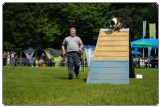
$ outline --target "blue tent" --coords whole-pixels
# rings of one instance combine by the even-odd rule
[[[141,38],[143,39],[136,40],[131,42],[131,48],[135,48],[136,53],[137,51],[137,49],[140,48],[148,48],[148,68],[149,66],[150,59],[151,49],[154,48],[158,48],[158,39],[147,39]],[[141,45],[137,46],[134,44],[139,44],[137,43],[150,44],[150,46],[148,45],[149,46],[145,45]],[[151,45],[152,45],[152,46],[151,47]],[[143,57],[144,57],[144,56],[143,55]]]
[[[131,42],[131,47],[134,48],[148,48],[148,46],[135,46],[132,44],[143,42],[150,44],[151,44],[155,45],[151,48],[158,48],[158,39],[145,39],[141,38],[143,39],[139,39]]]
[[[132,50],[132,54],[139,55],[143,54],[142,53],[137,51],[137,52],[134,50]]]

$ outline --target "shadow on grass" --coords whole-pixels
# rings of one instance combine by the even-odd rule
[[[67,77],[55,77],[53,78],[61,79],[65,79],[65,80],[69,78]]]
[[[87,78],[84,78],[83,81],[86,82],[87,80]]]
[[[53,78],[65,80],[69,80],[68,77],[55,77]],[[83,78],[83,80],[86,84],[87,79],[88,78]],[[72,78],[75,79],[77,78]]]

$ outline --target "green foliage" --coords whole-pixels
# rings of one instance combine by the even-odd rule
[[[136,69],[136,74],[142,74],[144,79],[138,79],[134,78],[130,79],[130,83],[125,85],[116,84],[86,84],[86,80],[88,73],[88,69],[84,72],[80,72],[80,79],[76,79],[74,74],[73,80],[68,80],[68,75],[67,68],[63,67],[11,67],[7,68],[3,68],[3,104],[6,105],[158,105],[158,69],[149,68],[151,69],[146,68]]]
[[[69,27],[76,27],[77,29],[78,36],[80,36],[84,43],[84,44],[88,44],[95,45],[96,43],[100,27],[101,28],[109,28],[109,22],[111,18],[116,17],[121,17],[125,18],[130,29],[130,35],[132,40],[142,38],[142,21],[146,19],[148,23],[156,23],[158,28],[158,5],[155,3],[136,3],[138,4],[132,3],[128,4],[124,3],[65,3],[61,4],[55,3],[5,3],[3,6],[3,41],[9,43],[10,43],[11,47],[24,48],[32,47],[36,49],[42,49],[48,47],[60,48],[62,42],[64,38],[69,35]],[[2,47],[6,50],[8,49],[5,43]],[[148,36],[148,26],[147,24],[147,38]]]

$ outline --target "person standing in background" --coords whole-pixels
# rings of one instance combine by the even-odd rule
[[[3,56],[3,66],[6,66],[7,60],[7,55],[6,51],[4,51]]]
[[[14,59],[14,55],[15,55],[13,51],[11,51],[11,65],[14,65],[14,61],[15,63]]]
[[[10,64],[10,53],[8,51],[7,56],[7,66],[11,65]]]
[[[14,66],[17,66],[17,57],[18,57],[15,51],[14,54]]]

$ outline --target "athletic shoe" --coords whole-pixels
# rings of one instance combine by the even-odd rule
[[[71,80],[73,77],[72,73],[69,73],[69,79]]]
[[[79,75],[76,75],[76,78],[79,79]]]

